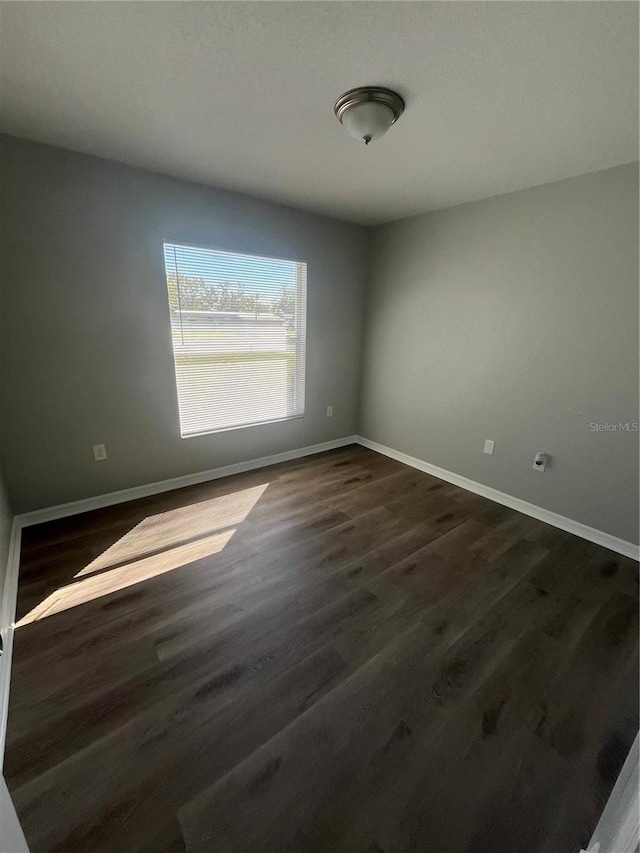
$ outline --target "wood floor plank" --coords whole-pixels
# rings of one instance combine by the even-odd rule
[[[304,715],[180,812],[189,850],[207,850],[215,839],[221,850],[235,850],[242,843],[249,849],[294,849],[305,830],[307,804],[313,801],[315,810],[361,778],[362,766],[371,762],[385,746],[391,733],[411,713],[409,727],[426,726],[426,720],[446,716],[447,697],[464,688],[468,696],[484,673],[495,665],[495,652],[504,651],[504,642],[514,643],[514,626],[521,629],[552,606],[548,598],[538,595],[527,575],[498,600],[475,605],[470,589],[458,594],[427,613],[414,629],[389,646],[388,657],[375,657]],[[279,770],[259,798],[254,786],[264,766],[276,766]],[[325,771],[309,777],[295,761],[294,754],[305,754],[310,764]],[[288,819],[273,825],[274,800]],[[253,836],[247,836],[245,809],[250,809]],[[536,578],[545,574],[546,565],[533,568]],[[558,584],[568,584],[567,578],[558,577]],[[331,723],[340,719],[339,732]],[[287,848],[289,836],[295,839]]]
[[[638,564],[356,445],[29,528],[24,531],[8,737],[4,771],[33,853],[326,853],[404,853],[437,849],[453,853],[558,853],[585,845],[638,728]]]
[[[390,758],[384,762],[384,786],[371,768],[366,792],[361,781],[356,794],[367,802],[354,811],[360,816],[359,826],[353,822],[343,828],[342,849],[357,841],[363,845],[365,838],[356,836],[357,828],[366,837],[367,830],[387,850],[424,849],[431,848],[464,851],[472,841],[484,818],[496,808],[495,786],[499,784],[500,796],[508,802],[503,786],[505,756],[512,760],[519,748],[526,748],[532,731],[540,738],[540,711],[545,702],[549,683],[554,682],[557,671],[570,668],[576,662],[572,649],[558,642],[546,629],[548,624],[556,621],[557,607],[552,604],[547,609],[550,616],[539,623],[539,630],[523,631],[521,638],[506,657],[497,659],[497,665],[474,693],[473,701],[462,701],[459,685],[450,697],[444,714],[439,712],[440,726],[433,716],[428,731],[416,725],[409,714],[404,715],[406,731],[411,732],[411,747],[399,762],[390,763]],[[426,808],[427,804],[455,801],[466,819],[452,825],[437,808]],[[538,849],[527,839],[512,834],[502,843],[505,849]],[[601,603],[591,598],[591,619],[603,619]],[[486,849],[495,849],[494,841],[485,839]],[[395,814],[391,801],[399,804]],[[571,768],[565,767],[567,781]],[[605,588],[600,590],[606,603]],[[385,802],[380,797],[381,789],[385,794]],[[429,815],[425,822],[420,815]]]

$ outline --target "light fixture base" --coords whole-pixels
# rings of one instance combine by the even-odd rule
[[[404,100],[395,92],[386,88],[374,86],[366,86],[352,89],[344,93],[334,104],[334,113],[342,125],[345,112],[353,107],[372,102],[381,104],[391,109],[393,116],[393,125],[403,113],[405,106]]]

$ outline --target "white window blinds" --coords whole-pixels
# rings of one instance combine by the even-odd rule
[[[181,431],[182,437],[303,416],[304,412],[306,305],[306,264],[302,262],[231,253],[165,242],[164,251]]]

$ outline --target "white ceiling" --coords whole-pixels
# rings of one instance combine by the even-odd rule
[[[0,130],[21,136],[362,223],[376,223],[530,186],[638,159],[638,4],[631,2],[234,2],[9,2],[0,4]],[[346,88],[373,83],[397,89],[407,101],[405,114],[383,139],[366,148],[350,138],[333,117],[333,102]]]

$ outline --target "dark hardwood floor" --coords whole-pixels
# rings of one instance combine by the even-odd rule
[[[638,728],[638,564],[365,449],[356,446],[24,530],[5,774],[33,853],[121,853],[325,853],[576,853],[588,841]]]

